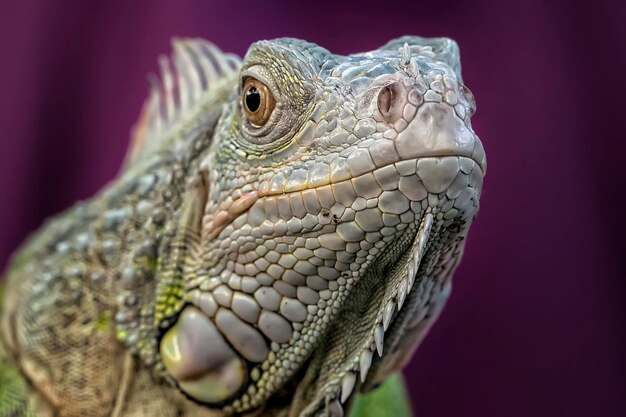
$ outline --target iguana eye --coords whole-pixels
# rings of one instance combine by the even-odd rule
[[[254,78],[249,77],[244,80],[242,92],[242,103],[245,115],[252,125],[256,127],[260,127],[266,124],[270,117],[275,107],[276,101],[266,85]]]

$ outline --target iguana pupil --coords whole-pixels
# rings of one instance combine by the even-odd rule
[[[251,86],[246,93],[246,99],[245,97],[246,106],[250,112],[255,113],[259,109],[261,102],[261,95],[256,87]]]
[[[244,77],[243,96],[243,104],[245,115],[253,128],[258,129],[266,125],[273,113],[276,102],[272,93],[268,87],[262,82],[253,77]]]

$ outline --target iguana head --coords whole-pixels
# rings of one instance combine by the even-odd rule
[[[452,40],[406,37],[392,41],[376,51],[347,56],[335,55],[316,45],[291,38],[253,43],[242,64],[237,85],[225,104],[208,149],[202,155],[179,214],[187,245],[180,253],[177,308],[167,310],[165,297],[157,303],[157,324],[161,329],[160,358],[169,376],[185,394],[198,402],[228,412],[243,412],[261,407],[287,391],[292,409],[307,415],[339,411],[339,402],[348,401],[355,386],[369,386],[403,363],[442,304],[469,225],[476,214],[485,168],[485,152],[469,121],[475,109],[474,98],[461,81],[458,48]]]

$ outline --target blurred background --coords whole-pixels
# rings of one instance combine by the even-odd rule
[[[495,0],[361,2],[293,1],[226,2],[210,1],[96,1],[3,1],[0,9],[0,269],[5,267],[11,253],[43,220],[81,199],[87,199],[116,175],[126,150],[129,134],[147,92],[146,74],[157,71],[157,55],[170,52],[170,37],[205,37],[227,51],[243,55],[252,41],[284,36],[301,37],[341,54],[373,49],[400,35],[450,36],[460,43],[464,80],[477,98],[478,110],[472,122],[486,149],[489,166],[479,215],[471,231],[465,257],[456,274],[453,296],[441,317],[405,372],[417,416],[626,416],[626,227],[623,202],[626,193],[624,116],[626,19],[624,2],[599,0],[591,2],[548,2],[537,0],[513,3]]]

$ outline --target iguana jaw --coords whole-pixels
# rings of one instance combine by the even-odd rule
[[[364,282],[355,281],[349,297],[361,296],[368,300],[368,312],[371,316],[366,321],[359,315],[353,318],[346,318],[347,308],[356,305],[346,298],[343,303],[338,298],[332,306],[333,313],[328,316],[331,325],[339,320],[355,324],[360,323],[366,327],[361,338],[346,339],[353,348],[342,352],[343,358],[330,364],[318,364],[327,375],[332,367],[331,377],[319,379],[315,384],[322,384],[315,389],[324,400],[347,400],[358,380],[365,381],[376,350],[382,355],[385,330],[389,327],[394,313],[402,307],[406,296],[410,293],[433,224],[433,215],[430,208],[423,209],[421,205],[416,205],[410,222],[405,224],[406,228],[398,230],[392,241],[398,244],[397,255],[380,260],[382,253],[361,267],[365,275],[359,281],[367,281],[370,272],[386,262],[397,266],[377,272],[385,275],[370,277],[368,286],[378,282],[375,288],[363,288]],[[245,368],[227,346],[220,350],[228,361],[207,365],[215,377],[207,379],[199,368],[192,370],[191,379],[180,380],[179,385],[187,393],[203,403],[219,403],[239,391],[247,378]],[[175,364],[177,355],[169,353],[181,348],[174,345],[174,339],[192,337],[195,332],[180,331],[181,317],[174,328],[166,334],[161,343],[161,352],[166,366],[174,377],[189,378],[184,370],[189,364]],[[469,178],[470,167],[481,173],[478,163],[469,158],[459,157],[442,157],[440,164],[445,167],[444,161],[448,159],[456,160],[457,174]],[[322,333],[316,339],[311,339],[312,349],[309,353],[303,352],[306,356],[314,352],[324,352],[317,345],[323,348],[338,349],[333,347],[326,331],[329,327],[325,325],[319,329]],[[254,202],[250,208],[242,212],[238,218],[250,217],[257,206],[263,207],[270,195],[259,198],[257,193],[249,199]],[[224,340],[210,320],[204,320],[198,331],[205,327],[215,334],[205,340]],[[190,348],[182,358],[186,360],[195,358],[194,362],[202,362],[202,348]],[[434,158],[419,158],[406,161],[412,165],[413,174],[405,170],[405,178],[415,178],[421,160],[429,160]],[[182,329],[187,321],[187,316],[197,310],[186,308],[182,313]],[[315,236],[316,231],[303,229],[293,232],[299,235]],[[189,301],[200,309],[205,310],[201,301],[195,299],[192,291]],[[231,234],[232,224],[228,224],[218,238],[225,238]],[[214,358],[208,356],[207,361],[212,363]],[[393,249],[387,247],[383,250],[388,252]],[[220,378],[217,385],[214,378]],[[208,389],[213,386],[221,389]],[[310,368],[316,368],[314,363]]]

